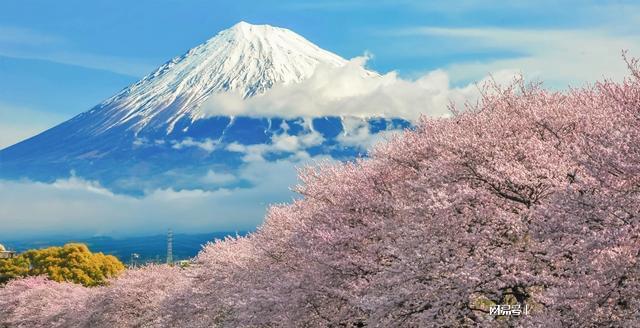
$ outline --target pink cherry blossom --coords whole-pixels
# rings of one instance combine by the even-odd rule
[[[0,326],[17,327],[159,327],[163,326],[206,327],[327,327],[432,327],[436,326],[539,327],[639,326],[640,318],[640,71],[637,60],[628,60],[631,76],[622,82],[605,81],[565,92],[548,92],[539,85],[525,85],[521,80],[506,88],[486,85],[481,102],[446,119],[422,118],[415,127],[374,148],[368,158],[337,164],[324,163],[300,170],[301,184],[294,189],[304,197],[289,204],[273,206],[258,231],[246,237],[230,238],[207,245],[188,269],[155,266],[132,270],[103,287],[91,289],[34,278],[12,281],[0,290]],[[521,316],[497,317],[489,313],[490,305],[513,304],[528,310]]]

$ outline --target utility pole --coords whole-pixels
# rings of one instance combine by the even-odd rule
[[[173,250],[172,252],[173,244],[173,234],[171,229],[168,230],[167,241],[167,253],[166,260],[167,264],[172,265],[173,263]]]

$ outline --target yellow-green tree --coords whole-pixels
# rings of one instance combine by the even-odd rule
[[[0,259],[0,285],[10,280],[21,277],[27,276],[29,272],[29,262],[25,257],[18,256],[18,257],[7,259]]]
[[[86,286],[95,286],[104,284],[108,279],[117,275],[124,270],[124,265],[114,256],[101,253],[92,253],[85,244],[70,243],[60,247],[51,247],[43,249],[27,251],[11,259],[0,260],[0,283],[19,277],[29,276],[46,275],[51,279],[59,282],[64,281],[76,283]]]

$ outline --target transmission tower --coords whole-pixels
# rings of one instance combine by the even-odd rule
[[[172,249],[173,243],[173,234],[171,229],[168,230],[167,241],[167,253],[166,260],[167,264],[171,265],[173,262],[173,253]]]
[[[137,253],[131,253],[130,264],[130,266],[134,268],[137,267],[137,259],[141,258],[139,257],[141,256]]]

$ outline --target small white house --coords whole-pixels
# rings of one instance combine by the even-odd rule
[[[12,258],[15,256],[15,252],[6,250],[6,249],[1,243],[0,246],[0,259],[3,259]]]

